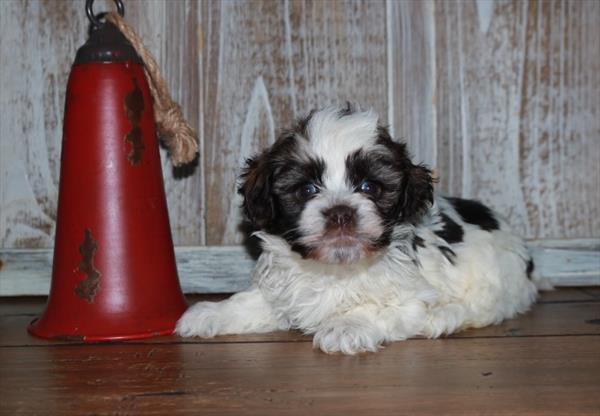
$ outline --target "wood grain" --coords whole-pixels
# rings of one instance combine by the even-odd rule
[[[162,45],[156,50],[160,52],[159,60],[174,99],[181,105],[187,120],[199,133],[200,153],[204,153],[203,142],[201,97],[202,93],[200,86],[201,73],[200,58],[202,45],[199,24],[199,3],[193,0],[172,2],[164,2],[164,24],[153,29],[162,41]],[[190,176],[181,177],[172,167],[166,157],[166,152],[162,152],[163,160],[163,170],[172,231],[176,245],[203,245],[205,241],[204,204],[204,168],[202,163]],[[145,14],[149,6],[139,5],[140,15]]]
[[[460,415],[490,414],[501,415],[595,415],[600,405],[597,389],[600,384],[600,324],[600,288],[581,288],[544,293],[532,312],[501,325],[467,331],[452,337],[437,340],[415,339],[391,344],[378,353],[353,356],[327,355],[311,348],[310,339],[295,332],[219,337],[212,340],[184,339],[172,336],[142,341],[83,345],[73,341],[60,343],[32,338],[24,332],[26,321],[43,306],[43,299],[11,298],[0,305],[0,414],[52,414],[69,415],[92,414],[229,414],[233,415],[342,414],[412,415],[431,414]],[[205,295],[192,300],[218,300],[220,295]]]
[[[160,345],[56,346],[49,348],[0,348],[0,389],[5,414],[29,413],[78,414],[90,412],[97,414],[236,414],[286,415],[291,414],[428,414],[465,415],[486,413],[555,415],[562,414],[595,415],[600,404],[597,389],[600,378],[600,363],[597,352],[600,347],[600,336],[578,337],[509,338],[462,340],[416,340],[393,344],[380,353],[356,356],[327,355],[313,350],[305,343],[203,344]]]
[[[415,161],[435,167],[437,162],[436,113],[436,68],[434,12],[436,4],[432,1],[401,1],[387,0],[388,70],[388,116],[393,137],[406,141]]]
[[[600,36],[600,4],[595,1],[574,1],[564,2],[530,2],[526,30],[526,52],[524,65],[520,117],[520,175],[530,221],[528,235],[562,235],[567,238],[581,235],[592,230],[597,233],[600,223],[600,50],[598,43]]]
[[[246,289],[250,286],[255,260],[250,256],[245,248],[240,246],[206,246],[202,247],[176,247],[175,252],[181,285],[184,293],[230,293]],[[582,239],[578,240],[540,240],[528,242],[538,276],[556,286],[565,286],[600,285],[600,239]],[[39,295],[47,295],[50,289],[53,253],[47,249],[0,249],[0,296]]]
[[[543,276],[552,284],[558,286],[566,285],[573,286],[581,286],[586,280],[590,284],[600,285],[600,239],[594,239],[594,243],[586,245],[585,241],[592,242],[588,240],[579,240],[571,239],[569,240],[539,240],[528,243],[528,248],[533,258],[536,265],[536,272],[539,276]]]
[[[43,0],[39,1],[11,1],[0,1],[2,35],[0,43],[0,57],[2,62],[0,102],[4,110],[0,115],[1,132],[0,139],[0,246],[18,248],[49,247],[53,245],[57,200],[64,100],[67,78],[77,49],[86,40],[87,22],[84,9],[81,2]],[[197,1],[167,2],[163,0],[147,3],[131,0],[127,2],[127,18],[157,57],[175,99],[180,102],[192,126],[199,126],[199,80],[197,20]],[[198,173],[187,180],[176,180],[163,152],[163,171],[175,245],[204,244],[202,173]],[[110,10],[112,1],[96,1],[95,11]]]
[[[200,151],[203,152],[203,141],[200,78],[200,61],[201,47],[199,27],[199,3],[194,0],[169,1],[165,0],[156,0],[149,3],[140,0],[126,1],[126,13],[127,20],[141,37],[155,56],[175,101],[181,105],[184,115],[192,127],[199,131]],[[189,176],[181,177],[179,172],[174,171],[166,156],[166,151],[161,149],[162,167],[174,245],[203,245],[205,241],[204,204],[204,177],[202,164]]]
[[[0,39],[0,60],[2,64],[0,79],[0,126],[0,246],[5,247],[49,247],[52,243],[55,224],[64,97],[64,91],[74,51],[85,40],[85,29],[81,14],[81,8],[74,8],[70,2],[58,2],[52,5],[48,2],[28,1],[20,2],[0,2],[0,25],[2,32]]]
[[[597,237],[600,233],[600,86],[600,3],[593,0],[567,0],[496,2],[482,0],[402,2],[394,1],[324,1],[296,0],[240,2],[126,0],[127,18],[156,56],[174,96],[201,137],[201,159],[194,175],[178,180],[163,155],[163,171],[175,245],[224,245],[241,243],[239,203],[234,187],[242,160],[275,140],[276,130],[313,107],[349,100],[375,108],[397,137],[407,140],[416,159],[437,167],[440,177],[439,191],[480,199],[497,208],[524,237],[537,239]],[[44,0],[0,1],[0,106],[0,248],[47,248],[53,245],[57,198],[64,92],[75,50],[85,41],[87,20],[80,2]],[[112,8],[111,0],[96,1],[97,11]]]
[[[438,163],[442,179],[441,188],[449,193],[480,198],[508,217],[512,225],[528,238],[573,237],[597,235],[600,230],[600,147],[597,142],[600,132],[600,98],[598,76],[600,63],[599,36],[600,5],[593,1],[503,2],[466,1],[462,2],[437,2],[435,7],[438,115]]]
[[[202,57],[202,78],[204,110],[205,151],[203,157],[206,168],[207,244],[223,244],[242,241],[238,228],[241,218],[239,210],[240,201],[236,194],[236,180],[244,160],[275,141],[275,122],[272,106],[283,110],[289,107],[289,99],[285,93],[277,94],[286,82],[287,74],[285,70],[283,10],[281,2],[206,2],[202,4],[201,23],[204,42]]]
[[[384,115],[386,106],[385,61],[385,4],[381,2],[338,1],[334,2],[290,2],[254,1],[250,2],[207,2],[203,4],[202,14],[205,45],[203,57],[206,150],[204,155],[207,185],[207,244],[229,244],[242,242],[243,236],[238,229],[240,221],[240,198],[235,196],[237,176],[245,159],[274,142],[278,129],[289,125],[295,117],[306,113],[313,108],[349,100],[373,107]]]

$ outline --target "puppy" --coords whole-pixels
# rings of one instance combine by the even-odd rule
[[[536,299],[537,289],[532,279],[533,263],[522,240],[511,232],[507,224],[488,208],[477,201],[439,196],[434,193],[431,172],[428,167],[411,163],[405,144],[394,142],[373,111],[358,111],[349,106],[315,111],[281,134],[275,144],[261,154],[247,161],[239,191],[244,197],[243,207],[248,219],[257,227],[263,250],[253,274],[253,286],[219,303],[200,302],[189,309],[178,322],[176,331],[179,335],[209,337],[224,334],[255,333],[293,329],[314,335],[314,345],[327,353],[341,352],[347,354],[378,350],[382,344],[417,336],[434,338],[470,327],[480,327],[497,323],[527,310]]]

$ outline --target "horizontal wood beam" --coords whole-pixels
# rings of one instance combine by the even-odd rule
[[[197,246],[193,247],[175,247],[180,280],[184,293],[228,293],[242,290],[250,286],[250,275],[255,262],[242,246]],[[600,285],[600,239],[540,240],[529,241],[528,245],[534,258],[537,273],[556,286],[581,286]],[[52,249],[0,249],[0,296],[41,295],[48,294],[50,286],[52,258]]]

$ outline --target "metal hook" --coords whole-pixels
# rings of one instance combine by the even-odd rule
[[[104,24],[99,19],[106,13],[100,13],[99,15],[95,15],[93,11],[93,6],[94,0],[86,0],[86,12],[87,16],[91,23],[94,28],[98,28]],[[123,17],[125,12],[123,2],[122,0],[113,0],[117,8],[117,12]]]

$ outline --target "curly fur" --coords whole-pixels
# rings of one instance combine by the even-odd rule
[[[527,310],[536,299],[537,289],[531,271],[531,258],[522,241],[497,214],[478,202],[434,195],[429,169],[410,162],[404,145],[393,141],[372,112],[330,108],[312,112],[309,117],[297,123],[297,128],[286,131],[274,146],[248,162],[240,191],[245,197],[245,212],[259,229],[256,234],[261,239],[263,251],[254,270],[252,287],[220,303],[201,302],[190,308],[178,322],[177,331],[181,336],[209,336],[297,329],[314,336],[314,345],[327,353],[340,352],[350,354],[377,350],[386,343],[418,336],[434,338],[470,327],[480,327],[501,322]],[[343,223],[336,217],[333,225],[328,208],[343,205],[353,214]],[[370,187],[360,187],[367,179]],[[310,183],[306,193],[301,186]]]

